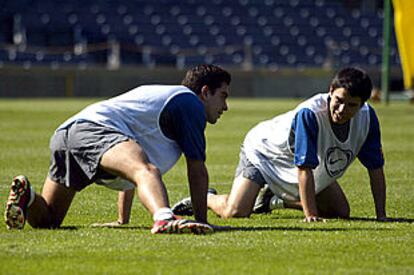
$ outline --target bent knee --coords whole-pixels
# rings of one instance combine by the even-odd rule
[[[331,211],[327,211],[321,216],[328,218],[334,218],[345,219],[349,219],[350,217],[350,210],[349,206],[343,207],[344,208],[336,209],[332,209]]]
[[[348,207],[338,212],[338,218],[345,219],[349,219],[350,217],[350,210],[349,205]]]
[[[54,215],[49,215],[47,216],[35,218],[30,217],[28,220],[28,222],[33,228],[40,229],[56,229],[60,227],[63,221],[63,218],[52,216]]]
[[[136,169],[135,175],[135,179],[139,182],[141,179],[145,179],[153,177],[161,177],[161,173],[160,171],[155,165],[148,163],[148,164],[141,166],[140,167]]]
[[[248,211],[239,207],[235,206],[228,206],[222,214],[221,217],[225,219],[232,218],[238,218],[249,217],[251,213],[251,210]]]
[[[340,218],[345,219],[349,219],[350,217],[350,207],[348,203],[345,203],[341,208],[337,210],[338,214],[337,212],[337,217]]]
[[[30,224],[33,228],[38,229],[55,229],[60,228],[61,223],[49,223],[45,222],[47,223],[40,223],[34,224]]]

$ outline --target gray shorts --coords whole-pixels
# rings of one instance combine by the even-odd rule
[[[75,122],[66,129],[58,130],[52,137],[50,141],[51,158],[49,172],[49,178],[61,184],[79,191],[100,178],[107,179],[116,177],[99,168],[99,164],[102,156],[105,152],[115,145],[121,142],[128,141],[128,137],[110,128],[106,127],[90,122],[83,121],[81,122]]]
[[[266,183],[261,173],[247,158],[245,154],[243,146],[241,146],[241,148],[239,156],[239,163],[236,169],[235,176],[236,177],[237,177],[241,175],[245,178],[246,178],[256,183],[261,187],[263,187]]]

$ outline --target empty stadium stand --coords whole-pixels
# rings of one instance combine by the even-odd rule
[[[382,12],[381,7],[357,5],[358,1],[312,0],[215,0],[208,1],[192,0],[71,0],[0,0],[0,66],[7,64],[17,64],[28,68],[39,65],[55,68],[66,66],[86,67],[100,65],[116,68],[120,66],[176,66],[181,68],[204,62],[244,68],[264,68],[268,69],[291,68],[299,69],[356,65],[364,67],[380,66],[381,62],[382,36]],[[393,34],[391,64],[400,65],[395,39]]]

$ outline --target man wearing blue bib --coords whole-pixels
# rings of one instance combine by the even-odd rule
[[[331,83],[328,93],[318,94],[307,100],[291,111],[260,123],[248,132],[242,145],[240,159],[232,189],[229,195],[208,194],[208,207],[223,218],[238,217],[247,217],[253,212],[257,213],[268,212],[276,208],[291,208],[302,209],[307,222],[321,221],[325,218],[350,218],[350,208],[346,196],[337,181],[357,157],[368,171],[377,219],[382,221],[387,220],[385,208],[386,194],[386,185],[383,169],[384,161],[381,148],[380,129],[377,117],[372,107],[366,103],[371,94],[372,83],[369,77],[364,71],[354,68],[345,68],[337,73]],[[184,215],[192,214],[192,201],[186,198],[176,204],[173,208],[174,213]],[[264,186],[267,191],[259,192]]]
[[[26,221],[34,228],[55,228],[60,226],[76,193],[94,182],[119,190],[137,188],[140,200],[153,216],[154,222],[151,233],[209,233],[215,230],[207,223],[207,203],[208,173],[205,164],[206,154],[205,132],[206,123],[214,124],[228,108],[226,101],[228,96],[231,77],[228,72],[214,65],[200,65],[188,71],[181,85],[147,85],[139,87],[113,98],[90,105],[58,127],[50,141],[51,157],[50,169],[43,188],[42,195],[36,194],[25,176],[18,176],[13,179],[5,213],[6,224],[9,229],[22,229]],[[195,221],[178,219],[171,211],[162,177],[180,158],[182,152],[186,158],[188,178],[195,217]]]

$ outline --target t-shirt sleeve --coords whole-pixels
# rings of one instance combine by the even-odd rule
[[[295,133],[294,146],[294,163],[296,166],[307,167],[314,169],[319,165],[317,154],[317,145],[318,129],[318,125],[315,114],[309,109],[305,108],[297,113],[292,123],[292,129]]]
[[[206,157],[205,151],[206,147],[205,137],[206,117],[204,106],[196,95],[189,93],[184,93],[176,96],[169,101],[161,113],[160,122],[161,129],[166,136],[176,141],[185,156],[191,159],[205,161]]]
[[[382,150],[380,129],[379,122],[375,112],[373,108],[369,105],[370,121],[369,130],[367,138],[362,146],[360,151],[358,154],[358,158],[364,166],[368,169],[374,169],[381,168],[384,164],[384,160]]]

